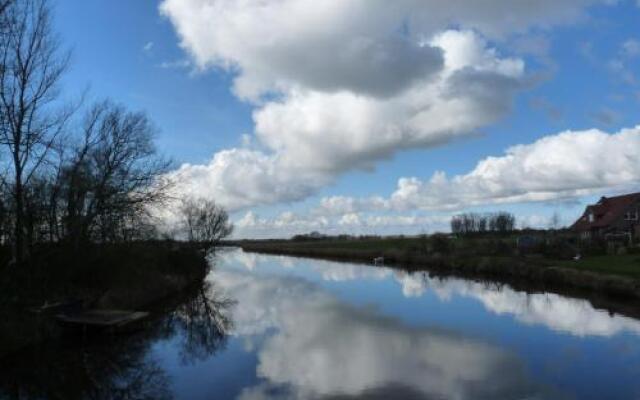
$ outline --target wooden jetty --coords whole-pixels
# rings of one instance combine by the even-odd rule
[[[122,310],[87,310],[74,313],[64,314],[60,314],[56,316],[57,321],[64,326],[70,328],[79,328],[85,330],[93,330],[116,331],[125,330],[135,325],[149,316],[148,312]]]
[[[49,315],[65,313],[78,310],[82,308],[82,301],[78,300],[68,300],[64,301],[59,301],[50,303],[45,301],[42,305],[30,308],[29,311],[34,314]]]

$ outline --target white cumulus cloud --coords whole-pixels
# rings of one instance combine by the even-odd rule
[[[569,131],[544,137],[532,143],[514,146],[508,149],[504,155],[496,157],[488,157],[480,161],[473,170],[466,174],[449,177],[443,172],[437,172],[429,179],[407,177],[399,179],[396,190],[387,198],[376,197],[359,199],[346,197],[323,198],[318,208],[329,215],[335,209],[342,211],[348,209],[352,212],[386,209],[391,210],[421,209],[425,210],[456,209],[480,205],[533,201],[544,201],[577,197],[602,191],[629,190],[637,189],[640,185],[640,126],[611,134],[599,130]]]
[[[499,53],[495,46],[508,36],[580,20],[588,6],[609,0],[545,0],[529,1],[491,0],[482,2],[426,0],[273,0],[162,0],[159,11],[174,25],[181,44],[198,69],[224,69],[233,75],[233,92],[254,106],[254,131],[245,147],[220,151],[205,165],[184,165],[172,175],[177,179],[176,192],[213,198],[232,211],[263,205],[302,200],[330,184],[343,173],[356,169],[371,170],[382,159],[388,158],[405,149],[430,147],[473,134],[509,114],[515,94],[529,85],[524,60]],[[404,189],[411,189],[412,181],[404,181]]]
[[[330,215],[322,214],[323,210],[315,210],[311,212],[299,213],[285,212],[270,218],[263,218],[252,211],[248,211],[234,222],[235,227],[234,236],[240,238],[286,238],[299,234],[306,234],[312,231],[318,231],[325,234],[368,234],[375,233],[380,234],[423,233],[448,230],[451,215],[405,215],[397,213],[382,215],[376,215],[369,213],[349,213]]]
[[[291,88],[276,100],[268,101],[258,106],[254,113],[255,133],[259,147],[230,149],[216,153],[210,163],[205,165],[183,165],[176,173],[179,192],[213,197],[230,209],[236,210],[260,204],[270,204],[304,199],[330,183],[340,174],[350,170],[373,168],[378,160],[388,158],[401,149],[432,146],[474,133],[480,128],[495,121],[509,112],[513,96],[525,84],[524,62],[514,58],[502,58],[477,34],[471,31],[447,31],[433,37],[430,43],[443,51],[443,67],[439,72],[420,81],[398,94],[390,97],[376,97],[347,88],[340,91],[322,91],[301,87]]]
[[[420,79],[439,64],[437,48],[424,45],[424,40],[452,26],[460,26],[478,31],[487,36],[497,37],[535,27],[547,27],[576,20],[583,16],[585,7],[595,3],[607,3],[607,0],[544,0],[515,2],[508,0],[493,0],[478,2],[463,0],[397,0],[392,2],[380,0],[279,0],[275,1],[253,0],[164,0],[160,7],[161,13],[170,19],[181,39],[181,44],[194,58],[201,68],[216,66],[238,72],[235,84],[236,93],[244,97],[253,98],[265,92],[295,85],[318,89],[353,89],[358,92],[388,94],[401,89],[415,79]]]

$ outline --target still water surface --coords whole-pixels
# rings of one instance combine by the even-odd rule
[[[528,294],[503,285],[459,279],[430,278],[427,274],[324,261],[244,253],[237,249],[219,253],[205,287],[190,297],[171,312],[156,320],[146,332],[125,337],[86,341],[74,339],[29,352],[0,378],[0,398],[191,399],[626,399],[640,399],[640,321],[594,308],[588,301],[548,293]]]

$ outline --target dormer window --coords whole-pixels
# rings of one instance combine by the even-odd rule
[[[593,213],[589,213],[588,216],[588,220],[590,223],[594,222],[594,215]]]

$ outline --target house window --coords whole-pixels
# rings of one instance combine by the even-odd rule
[[[591,222],[589,223],[594,222],[594,214],[592,213],[591,212],[588,216],[588,221]]]
[[[625,216],[625,220],[630,221],[634,221],[638,220],[639,215],[638,210],[634,211],[631,211],[626,213]]]

